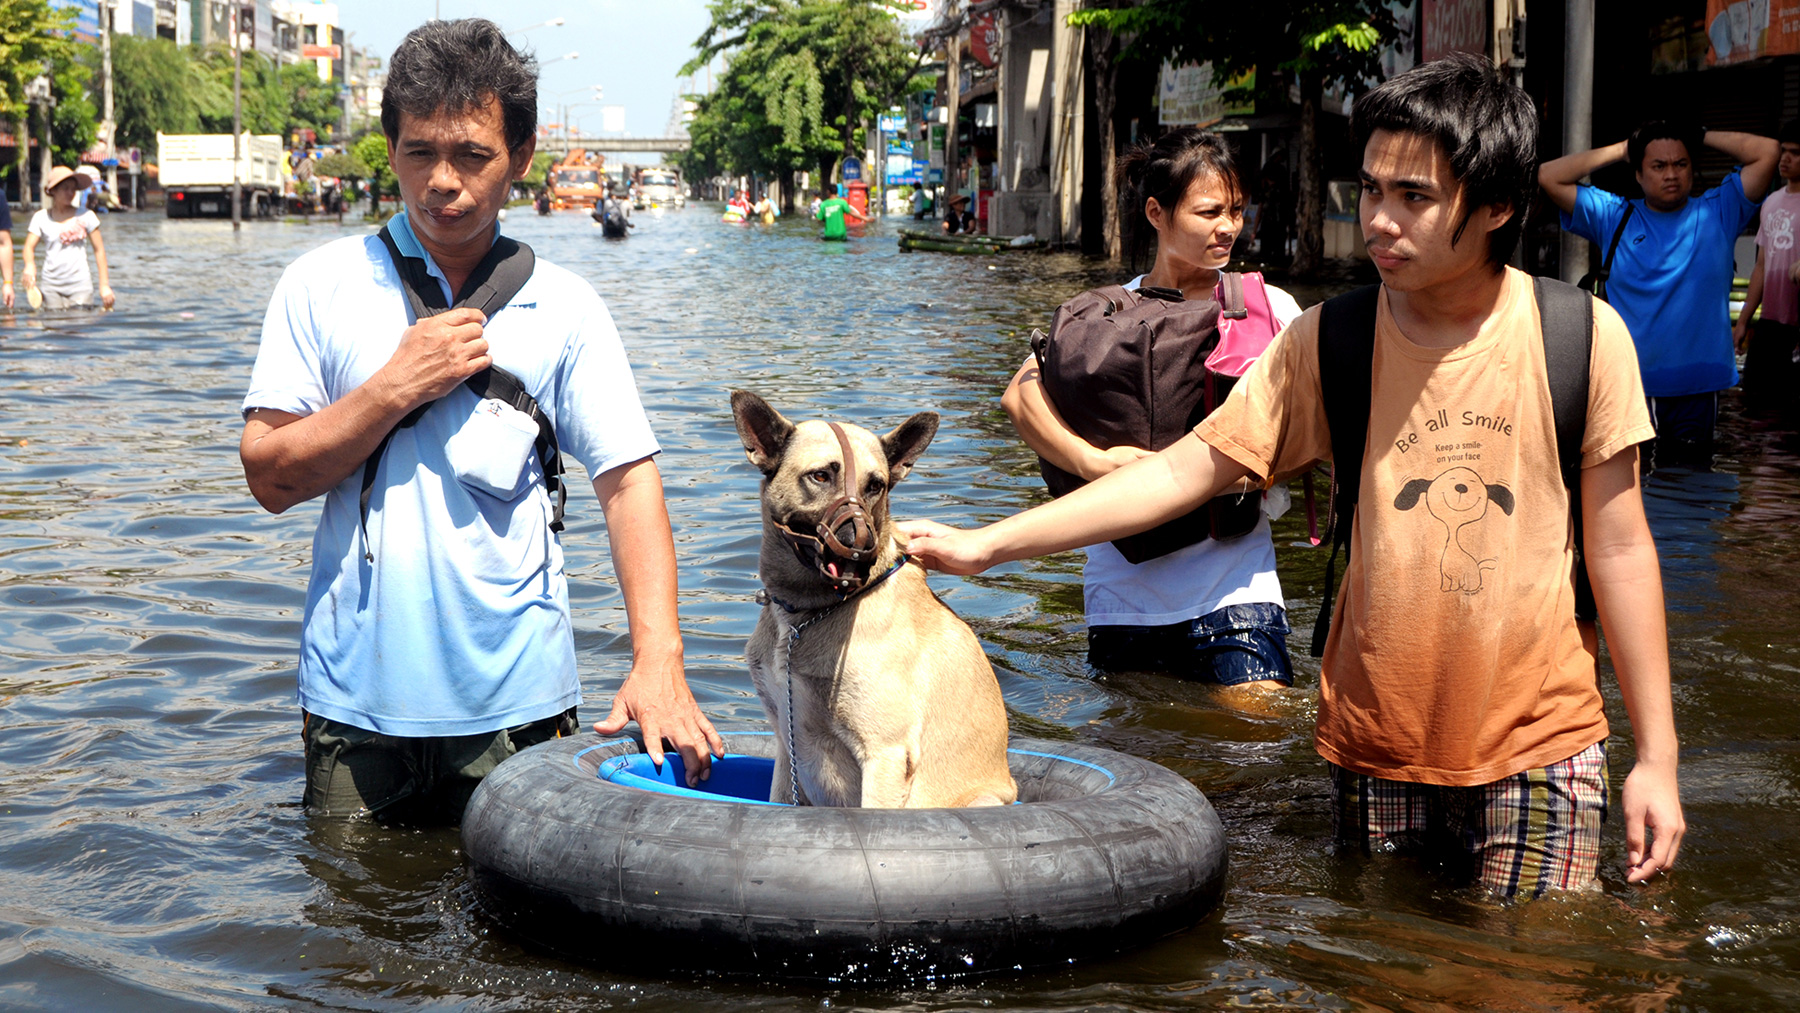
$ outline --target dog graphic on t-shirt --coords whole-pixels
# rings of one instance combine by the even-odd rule
[[[1478,525],[1494,505],[1510,517],[1514,507],[1514,497],[1507,487],[1485,483],[1473,469],[1459,466],[1449,469],[1433,479],[1414,479],[1406,483],[1395,498],[1394,507],[1400,510],[1410,510],[1423,502],[1428,512],[1445,526],[1445,544],[1440,561],[1440,589],[1445,592],[1478,593],[1482,588],[1484,571],[1495,568],[1497,558],[1470,551],[1470,545],[1485,551]]]

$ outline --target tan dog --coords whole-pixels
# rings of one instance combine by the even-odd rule
[[[1007,719],[998,682],[973,632],[929,590],[922,569],[904,563],[888,508],[888,490],[906,476],[936,434],[938,415],[920,412],[880,439],[861,427],[814,421],[792,424],[753,393],[733,391],[734,417],[749,459],[763,473],[761,575],[767,600],[746,652],[752,679],[780,743],[770,800],[824,806],[915,808],[1008,804],[1018,797],[1007,763]]]

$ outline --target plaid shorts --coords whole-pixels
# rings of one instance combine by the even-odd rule
[[[1358,774],[1329,763],[1334,799],[1334,825],[1338,840],[1369,852],[1432,851],[1466,864],[1463,872],[1504,897],[1537,897],[1551,889],[1587,889],[1596,880],[1601,832],[1608,805],[1608,765],[1604,742],[1598,742],[1562,762],[1527,770],[1484,786],[1454,787],[1396,781]]]

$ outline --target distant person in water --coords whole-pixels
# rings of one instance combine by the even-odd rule
[[[831,241],[843,241],[848,237],[846,219],[853,219],[858,224],[865,223],[868,219],[857,211],[847,200],[832,195],[822,189],[819,193],[819,204],[815,212],[815,218],[824,222],[821,239]]]
[[[63,166],[56,166],[48,173],[44,191],[50,195],[50,206],[37,211],[30,220],[23,246],[23,280],[28,294],[39,293],[34,301],[49,309],[83,308],[92,305],[96,290],[87,266],[87,249],[92,248],[98,275],[98,294],[103,308],[112,309],[116,298],[109,284],[109,268],[97,214],[76,207],[77,194],[91,185],[90,177]],[[35,250],[41,243],[45,248],[41,288],[36,271]]]
[[[970,200],[968,196],[960,194],[950,199],[942,227],[945,234],[974,234],[977,230],[977,219],[974,213],[968,210]]]

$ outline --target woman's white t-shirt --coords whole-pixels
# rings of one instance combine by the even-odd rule
[[[1087,562],[1083,571],[1086,621],[1090,625],[1167,625],[1194,619],[1230,605],[1252,603],[1285,604],[1277,574],[1269,520],[1284,513],[1289,502],[1285,490],[1277,487],[1264,500],[1264,515],[1250,533],[1227,541],[1207,539],[1138,565],[1128,562],[1110,542],[1087,547]],[[1276,326],[1283,329],[1302,312],[1293,296],[1271,285],[1265,285]],[[1133,290],[1141,284],[1143,275],[1124,286]]]
[[[27,230],[38,235],[45,249],[43,266],[39,276],[39,287],[60,294],[76,294],[93,288],[87,265],[88,235],[98,230],[101,222],[93,211],[81,212],[61,222],[51,219],[48,209],[39,209],[31,219]]]

